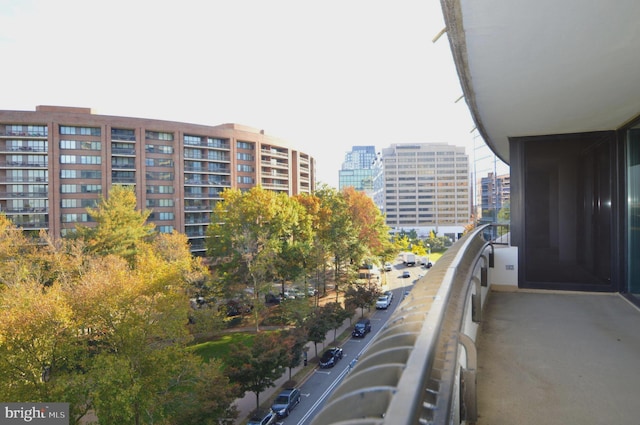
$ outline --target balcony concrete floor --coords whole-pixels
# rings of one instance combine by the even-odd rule
[[[524,291],[506,292],[493,290],[488,298],[478,341],[478,425],[539,425],[640,424],[640,310],[618,294],[604,294],[538,291]]]

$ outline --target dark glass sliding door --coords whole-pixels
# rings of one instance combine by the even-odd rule
[[[522,287],[546,289],[605,291],[614,291],[611,277],[612,243],[612,155],[611,150],[615,140],[615,132],[591,133],[523,138],[511,141],[521,144],[517,150],[522,157],[517,161],[523,166],[520,176],[522,191],[521,210],[518,219],[522,226],[521,239],[520,283]]]

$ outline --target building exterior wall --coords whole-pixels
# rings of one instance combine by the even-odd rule
[[[345,159],[339,172],[339,190],[352,186],[355,190],[365,192],[369,194],[373,191],[374,182],[373,182],[375,172],[373,168],[376,158],[376,153],[375,146],[353,146],[351,151],[345,153]]]
[[[149,119],[96,115],[90,109],[49,106],[38,106],[35,111],[0,111],[0,211],[25,230],[35,232],[46,228],[54,238],[74,230],[76,223],[86,224],[90,221],[85,208],[91,206],[115,184],[130,185],[135,187],[139,208],[153,210],[150,219],[161,232],[179,231],[187,234],[194,252],[204,250],[204,236],[214,206],[225,188],[247,190],[259,184],[266,189],[290,194],[309,193],[315,190],[315,161],[311,156],[290,147],[282,140],[266,135],[263,131],[236,124],[209,126]]]
[[[396,231],[415,229],[424,236],[433,229],[438,235],[453,235],[455,240],[469,222],[471,213],[470,198],[469,161],[464,148],[440,143],[422,143],[420,144],[394,144],[382,150],[383,196],[374,199],[382,199],[382,210],[386,217],[386,224]]]
[[[487,176],[480,179],[480,206],[481,204],[480,217],[482,223],[497,222],[497,215],[502,208],[509,204],[510,196],[510,174],[500,175],[496,175],[490,171]]]

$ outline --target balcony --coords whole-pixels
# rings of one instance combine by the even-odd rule
[[[289,165],[288,162],[283,161],[267,160],[262,159],[260,162],[261,165],[265,167],[276,167],[280,168],[289,169]]]
[[[0,192],[0,199],[48,199],[48,191],[41,191],[39,192]]]
[[[22,176],[18,177],[14,176],[0,176],[0,183],[48,183],[48,177],[38,177]]]
[[[47,168],[48,164],[45,162],[37,162],[18,160],[12,161],[0,161],[0,167],[3,168]]]
[[[123,148],[115,148],[113,149],[112,150],[112,155],[115,156],[135,156],[136,152],[134,148],[129,149]]]
[[[636,397],[639,377],[637,362],[640,356],[640,310],[619,294],[576,292],[519,290],[508,274],[518,272],[511,266],[517,263],[517,247],[483,242],[488,226],[483,226],[456,243],[419,281],[339,386],[313,421],[313,425],[340,423],[359,424],[443,424],[459,423],[493,425],[637,423]]]
[[[39,138],[46,139],[48,136],[47,132],[37,131],[38,132],[28,131],[22,131],[18,132],[14,131],[0,129],[0,137],[15,137],[26,138],[24,137],[33,138]]]
[[[261,149],[261,154],[265,155],[266,156],[262,158],[270,157],[276,157],[288,159],[289,153],[285,151],[281,151],[268,149]]]

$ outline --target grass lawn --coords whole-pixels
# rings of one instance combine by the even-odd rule
[[[201,343],[194,345],[191,347],[194,353],[200,355],[207,363],[211,358],[216,358],[222,361],[227,358],[229,354],[230,346],[235,343],[241,344],[248,347],[252,347],[255,334],[248,332],[240,332],[236,333],[231,333],[222,335],[214,340]]]
[[[429,261],[431,261],[433,263],[437,262],[444,253],[440,252],[431,252],[433,253],[429,256]]]

